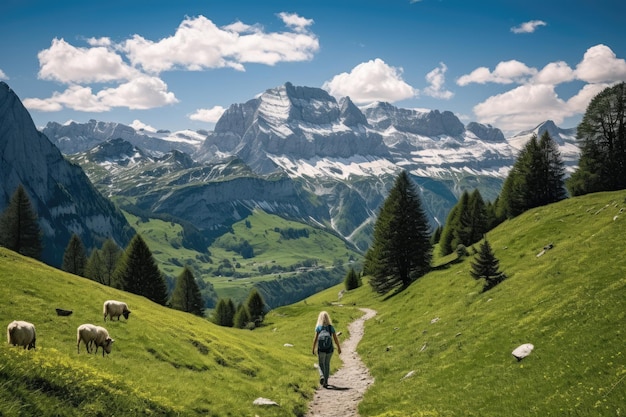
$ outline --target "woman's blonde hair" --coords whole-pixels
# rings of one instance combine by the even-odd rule
[[[321,311],[318,316],[317,322],[317,326],[328,326],[333,324],[329,315],[326,311]]]

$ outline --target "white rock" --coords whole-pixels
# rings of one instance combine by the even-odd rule
[[[531,353],[534,348],[534,344],[527,343],[519,346],[512,351],[512,355],[519,361],[526,357]]]
[[[259,397],[253,401],[253,405],[263,405],[278,406],[279,404],[269,399],[261,397]]]

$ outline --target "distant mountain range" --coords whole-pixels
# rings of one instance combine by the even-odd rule
[[[507,139],[498,128],[473,122],[465,125],[450,111],[423,111],[399,108],[382,101],[359,109],[348,97],[338,100],[320,88],[300,87],[286,83],[244,103],[230,105],[211,132],[157,132],[136,131],[128,126],[92,121],[86,124],[49,124],[42,130],[62,151],[83,167],[96,186],[106,195],[131,197],[136,210],[161,216],[167,214],[194,225],[206,237],[221,233],[256,207],[295,220],[322,226],[339,234],[362,249],[366,249],[370,240],[372,225],[379,207],[399,170],[408,170],[419,187],[426,212],[433,225],[441,224],[463,190],[479,189],[484,198],[491,200],[495,198],[519,150],[533,133],[541,135],[546,129],[559,145],[565,161],[571,168],[578,160],[573,129],[560,129],[550,121]]]
[[[4,208],[17,182],[25,183],[30,195],[40,199],[37,204],[45,225],[63,217],[68,224],[45,227],[48,238],[56,242],[47,249],[56,254],[49,261],[57,263],[71,232],[94,236],[83,240],[89,248],[106,235],[113,235],[122,246],[129,236],[128,226],[118,210],[98,193],[86,195],[90,180],[101,193],[129,211],[176,221],[208,240],[220,235],[256,208],[294,220],[324,228],[343,237],[362,250],[368,247],[376,214],[398,172],[408,170],[419,189],[426,213],[433,226],[441,224],[464,190],[479,189],[485,199],[494,200],[518,152],[533,133],[540,135],[546,129],[560,147],[564,159],[570,168],[576,165],[578,152],[573,129],[560,129],[550,121],[507,139],[498,128],[473,122],[465,125],[450,111],[424,111],[399,108],[387,103],[376,103],[359,109],[348,97],[338,100],[320,88],[300,87],[288,83],[271,89],[244,103],[230,105],[212,131],[152,132],[114,123],[91,120],[87,123],[48,123],[41,133],[36,130],[28,113],[7,85],[2,82],[0,90],[0,139],[2,159],[0,210]],[[95,206],[103,207],[96,222]],[[61,168],[51,171],[50,159]],[[64,227],[63,237],[57,236],[59,227]],[[67,164],[61,153],[76,164]],[[201,239],[195,242],[202,247],[206,242]]]

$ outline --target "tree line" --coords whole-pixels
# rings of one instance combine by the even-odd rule
[[[434,245],[438,243],[442,256],[456,252],[459,259],[468,254],[467,247],[483,240],[471,266],[470,276],[483,282],[483,291],[488,291],[507,277],[499,268],[499,263],[486,237],[486,233],[502,222],[533,208],[557,202],[566,198],[596,192],[626,189],[626,83],[620,83],[604,90],[592,99],[577,130],[577,137],[581,151],[578,166],[569,179],[565,180],[565,168],[557,145],[546,131],[538,138],[534,135],[519,153],[494,202],[485,202],[478,190],[462,193],[458,202],[451,210],[443,226],[430,230],[418,193],[407,172],[400,172],[381,208],[374,226],[373,241],[365,255],[364,274],[370,277],[369,282],[373,290],[381,294],[402,290],[430,270]]]

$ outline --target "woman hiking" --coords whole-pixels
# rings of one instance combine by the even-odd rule
[[[338,353],[341,354],[341,348],[329,314],[325,311],[321,311],[318,316],[313,343],[312,353],[315,354],[317,349],[320,377],[320,383],[324,388],[328,388],[328,383],[330,371],[330,363],[334,348],[333,345],[333,339],[336,345]]]

